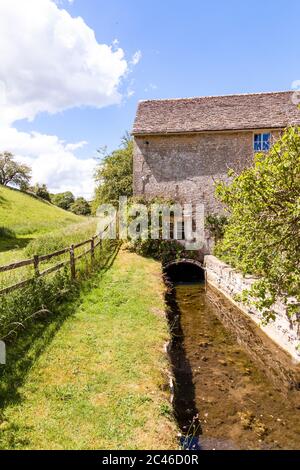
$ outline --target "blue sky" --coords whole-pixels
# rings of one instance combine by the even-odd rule
[[[119,47],[123,50],[128,69],[121,77],[117,88],[121,96],[119,101],[98,109],[80,102],[80,107],[72,106],[60,109],[52,114],[46,111],[37,112],[30,123],[27,116],[10,124],[19,132],[29,133],[36,132],[57,137],[67,143],[86,142],[76,153],[76,159],[92,158],[97,148],[107,145],[110,150],[117,147],[124,132],[131,129],[138,100],[145,99],[179,97],[284,90],[290,89],[293,81],[300,79],[299,45],[300,35],[299,23],[300,11],[300,2],[295,0],[270,0],[245,2],[234,0],[221,1],[171,0],[160,1],[156,0],[112,0],[108,1],[94,0],[58,0],[59,9],[66,9],[73,18],[80,16],[94,32],[98,43],[109,45],[117,38]],[[142,56],[136,65],[132,65],[132,57],[139,50]]]

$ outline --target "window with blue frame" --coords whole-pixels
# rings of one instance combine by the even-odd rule
[[[266,151],[270,150],[271,144],[271,133],[261,133],[257,134],[254,134],[254,150],[255,152]]]

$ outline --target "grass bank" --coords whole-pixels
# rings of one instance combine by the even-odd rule
[[[30,333],[24,333],[13,347],[8,349],[8,365],[2,369],[1,387],[0,444],[1,449],[163,449],[176,448],[176,429],[165,389],[167,363],[163,350],[164,343],[168,338],[168,330],[164,312],[163,288],[159,263],[128,252],[122,251],[111,268],[96,275],[83,288],[79,298],[60,306],[59,313],[48,323],[42,320],[36,323]]]
[[[89,239],[96,234],[97,223],[96,219],[88,218],[79,223],[70,225],[65,228],[41,235],[33,239],[22,249],[13,250],[2,253],[0,247],[0,265],[31,258],[35,255],[46,255],[71,246],[72,244],[76,244]],[[0,273],[0,289],[13,285],[26,279],[31,279],[34,275],[34,269],[32,264],[15,270]],[[49,261],[40,262],[40,271],[44,270],[69,259],[69,252],[57,257],[53,258]],[[84,246],[76,250],[76,257],[84,252],[88,247]]]
[[[17,261],[26,257],[26,248],[34,240],[46,234],[53,233],[56,238],[59,231],[65,231],[67,227],[73,226],[78,227],[81,223],[85,224],[90,219],[70,213],[51,204],[17,190],[0,186],[0,265],[8,263],[12,261]],[[65,232],[61,235],[65,236]]]
[[[31,234],[40,234],[55,230],[63,227],[67,224],[72,224],[80,222],[84,218],[63,210],[47,202],[17,190],[2,186],[0,186],[0,214],[1,226],[5,227],[13,231],[17,236],[27,236]]]

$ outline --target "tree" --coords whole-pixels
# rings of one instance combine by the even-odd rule
[[[17,163],[14,159],[14,155],[9,152],[0,153],[0,184],[6,186],[10,184],[17,186],[22,188],[27,187],[31,177],[31,169],[26,165]]]
[[[98,185],[96,191],[94,206],[96,209],[100,204],[107,203],[117,204],[118,200],[120,196],[132,196],[133,191],[132,187],[133,175],[133,141],[127,134],[122,140],[122,144],[120,149],[114,151],[110,154],[105,156],[103,161],[101,161],[97,167],[95,175],[95,180]]]
[[[68,191],[66,192],[60,193],[52,195],[51,200],[52,203],[61,208],[65,210],[70,210],[71,205],[75,202],[75,198],[72,192]]]
[[[33,189],[33,191],[36,195],[37,196],[49,202],[51,202],[50,194],[49,193],[46,185],[44,184],[41,185],[37,184],[36,184]]]
[[[230,216],[223,240],[217,245],[215,253],[244,273],[251,273],[260,277],[252,288],[243,295],[243,300],[248,299],[262,311],[266,320],[273,318],[275,314],[273,308],[276,299],[280,298],[286,305],[289,314],[299,313],[300,309],[300,128],[289,128],[274,145],[268,153],[260,153],[255,156],[254,166],[245,170],[239,175],[230,172],[232,180],[229,184],[218,182],[216,193],[219,198],[228,207]]]
[[[82,197],[80,197],[76,199],[76,200],[71,206],[70,208],[71,212],[72,212],[78,215],[82,215],[86,216],[91,214],[91,209],[90,204]]]

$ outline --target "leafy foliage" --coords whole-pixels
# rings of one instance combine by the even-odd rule
[[[45,184],[39,185],[41,184],[36,184],[33,188],[33,192],[34,192],[36,196],[49,202],[51,202],[51,198],[48,190],[46,185]]]
[[[133,208],[135,204],[142,204],[148,207],[148,232],[146,237],[142,237],[142,232],[140,237],[134,240],[129,240],[127,246],[128,249],[135,252],[140,255],[147,257],[151,257],[164,263],[169,261],[186,257],[193,258],[196,256],[196,252],[190,251],[186,252],[184,245],[173,239],[162,239],[162,231],[163,213],[160,214],[160,220],[159,239],[151,239],[150,235],[151,231],[151,220],[150,213],[152,205],[161,205],[170,208],[170,223],[175,222],[172,219],[172,207],[175,203],[175,201],[158,197],[153,198],[149,200],[146,200],[142,197],[134,197],[130,198],[129,202]],[[170,232],[172,232],[171,227],[170,228]]]
[[[14,155],[9,152],[0,153],[0,184],[6,186],[10,184],[20,187],[23,189],[27,187],[31,177],[31,169],[26,165],[17,163],[14,159]]]
[[[206,218],[205,222],[206,228],[207,228],[214,239],[215,243],[216,243],[224,237],[226,226],[228,222],[228,218],[224,215],[213,214],[209,214]]]
[[[142,256],[149,257],[160,261],[163,263],[184,257],[186,253],[184,248],[181,244],[174,240],[155,240],[149,239],[145,240],[139,239],[129,243],[127,247],[129,251],[133,251]],[[189,259],[193,256],[189,254]]]
[[[95,179],[98,186],[96,190],[94,205],[93,204],[95,212],[98,206],[104,203],[109,203],[116,204],[121,196],[131,197],[133,191],[132,186],[133,176],[133,142],[131,138],[126,135],[122,140],[122,145],[120,149],[114,151],[110,154],[105,156],[103,161],[98,164],[95,175]]]
[[[76,199],[76,200],[70,207],[70,211],[78,215],[82,215],[86,216],[91,214],[91,208],[89,203],[82,197],[80,197]]]
[[[70,210],[71,205],[75,202],[75,198],[72,192],[68,191],[67,192],[59,193],[51,195],[51,202],[55,205],[65,210]]]
[[[281,298],[287,306],[287,311],[291,314],[299,312],[300,302],[300,128],[290,128],[284,133],[267,154],[261,152],[255,156],[254,166],[245,170],[238,176],[231,171],[229,175],[233,178],[230,184],[218,182],[216,194],[229,210],[230,216],[223,240],[218,243],[215,253],[224,260],[245,273],[251,273],[260,277],[248,293],[243,295],[252,301],[263,313],[267,320],[274,317],[273,305],[277,298]]]

